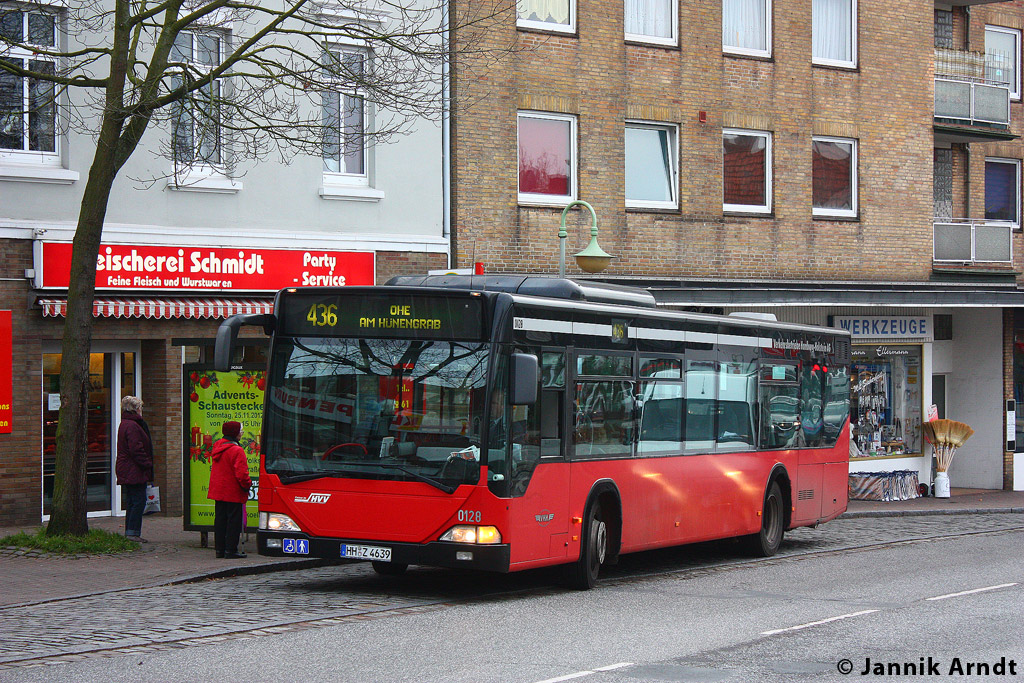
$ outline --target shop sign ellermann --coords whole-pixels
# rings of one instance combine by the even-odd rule
[[[12,341],[13,337],[12,320],[12,311],[3,309],[0,313],[0,434],[7,433],[12,433],[13,413],[13,350]]]
[[[927,342],[935,340],[931,315],[899,316],[858,315],[860,316],[832,316],[831,326],[851,332],[853,343],[864,340],[887,341],[906,340],[910,339]]]
[[[286,287],[374,285],[374,252],[349,252],[318,250],[300,250],[116,244],[102,244],[98,254],[95,288],[99,290],[133,290],[170,292],[219,290],[226,291],[276,291]],[[35,287],[45,289],[68,289],[72,244],[65,242],[37,242],[35,256],[37,278]]]

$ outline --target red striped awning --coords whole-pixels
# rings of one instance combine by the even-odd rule
[[[93,314],[97,317],[179,318],[226,318],[236,314],[260,314],[273,312],[273,299],[255,299],[189,298],[144,298],[106,297],[94,299]],[[44,298],[37,301],[42,308],[44,317],[66,316],[67,298]]]

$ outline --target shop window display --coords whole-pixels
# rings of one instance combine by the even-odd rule
[[[851,457],[862,457],[911,454],[921,454],[923,446],[921,434],[922,410],[922,369],[921,346],[873,346],[869,347],[854,347],[851,371]]]

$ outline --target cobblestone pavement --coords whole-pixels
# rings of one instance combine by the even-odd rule
[[[133,590],[60,600],[42,605],[0,607],[0,669],[52,664],[88,657],[123,655],[235,638],[245,638],[330,625],[349,620],[392,617],[411,611],[438,610],[456,602],[512,599],[564,590],[554,585],[558,572],[543,570],[502,575],[413,567],[404,578],[379,578],[366,562]],[[735,542],[717,542],[628,555],[602,575],[605,581],[628,582],[671,572],[683,580],[688,573],[718,571],[753,561],[787,562],[810,553],[835,552],[871,546],[979,533],[1024,533],[1024,514],[967,514],[950,516],[839,519],[815,529],[799,529],[788,533],[778,556],[764,560],[750,560],[740,555]]]

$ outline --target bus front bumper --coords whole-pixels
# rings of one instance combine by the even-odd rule
[[[342,549],[354,546],[390,550],[390,562],[397,564],[417,564],[451,568],[466,568],[508,573],[510,563],[510,548],[508,544],[478,545],[437,541],[423,544],[317,537],[295,532],[275,532],[259,530],[257,534],[258,554],[266,556],[303,558],[346,559]],[[373,560],[373,557],[353,558],[347,558]]]

